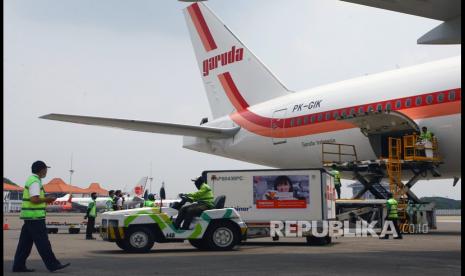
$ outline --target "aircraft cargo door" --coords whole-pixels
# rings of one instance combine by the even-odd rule
[[[281,109],[273,112],[272,123],[271,122],[272,128],[272,143],[275,145],[282,144],[287,142],[286,138],[284,137],[285,129],[285,121],[284,119],[286,115],[287,111],[287,109]]]

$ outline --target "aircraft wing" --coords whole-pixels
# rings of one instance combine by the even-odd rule
[[[373,7],[423,17],[443,21],[444,22],[418,39],[418,44],[461,44],[461,0],[386,0],[340,0],[348,2]]]
[[[67,122],[82,124],[117,128],[135,131],[156,133],[187,136],[217,139],[228,138],[234,136],[240,129],[240,127],[228,128],[219,128],[203,126],[198,126],[177,124],[158,122],[152,122],[131,120],[108,118],[84,116],[59,114],[47,114],[38,118]]]

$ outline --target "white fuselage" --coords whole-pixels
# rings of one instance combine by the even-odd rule
[[[333,116],[334,112],[349,112],[352,107],[357,113],[360,106],[368,110],[370,104],[375,110],[379,104],[384,111],[387,103],[395,110],[414,120],[420,126],[426,126],[438,137],[440,154],[444,161],[440,168],[443,177],[448,178],[455,176],[460,176],[461,158],[460,154],[461,150],[460,132],[461,128],[461,67],[460,56],[443,60],[326,85],[270,100],[250,107],[244,113],[236,112],[207,123],[208,126],[223,127],[241,126],[241,130],[232,138],[225,140],[218,140],[188,137],[184,137],[184,147],[190,149],[244,161],[279,168],[322,167],[322,141],[355,145],[359,160],[371,160],[377,158],[368,138],[363,134],[357,126],[335,120]],[[280,128],[273,129],[266,122],[278,118],[285,118]],[[317,119],[321,113],[321,122]]]

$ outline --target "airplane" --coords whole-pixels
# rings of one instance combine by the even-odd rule
[[[193,3],[183,10],[214,120],[203,119],[200,125],[189,125],[60,114],[50,114],[39,117],[44,119],[146,132],[183,136],[183,148],[276,168],[305,168],[322,166],[322,142],[328,142],[354,145],[359,160],[374,160],[387,155],[386,137],[419,132],[420,126],[426,126],[439,138],[439,150],[444,162],[440,167],[441,178],[460,178],[461,170],[461,119],[461,60],[459,56],[320,86],[298,92],[290,91],[273,74],[204,3]]]
[[[442,23],[420,37],[417,41],[418,44],[427,44],[431,45],[438,44],[461,44],[461,0],[430,0],[426,1],[410,0],[395,1],[375,0],[341,0],[343,1],[398,12],[427,18],[442,21]]]
[[[90,197],[83,197],[77,198],[72,196],[72,194],[66,194],[65,196],[58,198],[53,202],[47,204],[46,210],[50,212],[69,212],[71,211],[86,212],[88,205],[92,200]],[[130,209],[139,207],[144,201],[143,195],[145,191],[146,184],[148,177],[142,177],[140,181],[133,185],[131,189],[126,189],[123,195],[124,198],[123,209]],[[97,197],[96,202],[97,212],[105,211],[106,207],[106,203],[109,197]],[[132,192],[133,196],[130,195]]]

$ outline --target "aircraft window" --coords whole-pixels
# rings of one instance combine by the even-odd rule
[[[382,111],[382,104],[378,104],[377,107],[377,111],[380,112]]]
[[[333,119],[337,119],[339,116],[338,112],[336,110],[333,114]]]
[[[386,102],[385,110],[387,111],[391,111],[391,104],[389,101],[387,104]]]
[[[293,127],[294,125],[294,119],[291,119],[290,122],[290,126]]]
[[[417,97],[415,101],[415,105],[417,106],[421,105],[422,101],[422,99],[419,95],[419,97]]]
[[[428,104],[432,104],[433,100],[433,96],[432,95],[428,95],[426,98],[427,105]]]
[[[373,106],[369,105],[371,106],[368,106],[368,112],[373,112],[374,111]]]
[[[330,112],[327,112],[326,115],[326,120],[330,120],[331,116]]]
[[[455,96],[455,91],[453,90],[449,92],[448,97],[449,101],[451,101],[455,100],[456,94]]]
[[[314,123],[315,121],[315,116],[312,116],[311,119],[311,123]]]
[[[301,125],[301,118],[297,118],[297,125]]]
[[[321,113],[318,115],[318,121],[322,121],[322,117],[323,117]]]
[[[401,102],[402,101],[398,100],[396,102],[396,107],[397,109],[401,108]]]
[[[363,107],[359,107],[358,112],[360,114],[364,113],[364,108]]]
[[[410,99],[406,99],[405,104],[406,107],[410,107],[411,105],[411,99],[409,98]]]
[[[306,115],[304,118],[304,124],[305,126],[308,122],[308,118]]]
[[[444,94],[443,93],[439,93],[441,94],[438,94],[437,99],[438,102],[443,102],[444,98]]]

